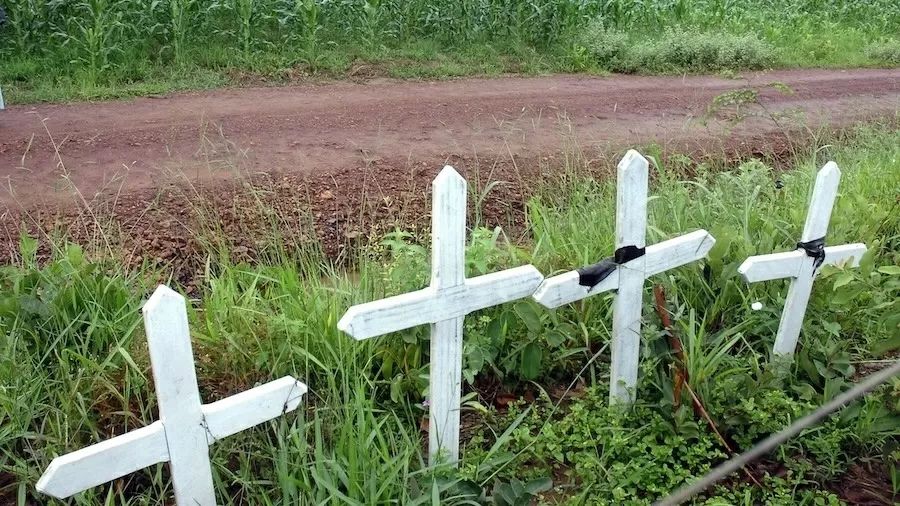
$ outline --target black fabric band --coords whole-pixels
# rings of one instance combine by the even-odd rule
[[[609,276],[620,265],[641,257],[645,255],[645,248],[639,248],[632,245],[628,245],[617,249],[612,257],[606,258],[595,264],[578,269],[579,279],[579,285],[584,286],[591,287],[595,286]]]
[[[823,237],[805,242],[798,242],[797,247],[805,251],[806,255],[814,259],[814,269],[818,269],[824,262],[825,258],[825,237]]]

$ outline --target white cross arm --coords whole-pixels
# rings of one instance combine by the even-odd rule
[[[647,277],[678,267],[705,257],[715,243],[715,239],[705,229],[697,231],[655,244],[647,247],[643,260],[645,266],[643,274]],[[577,271],[571,271],[546,279],[534,294],[534,299],[546,307],[553,308],[580,300],[595,294],[617,289],[619,277],[613,273],[593,287],[587,287],[579,284],[579,275]],[[619,266],[619,269],[626,268],[638,262],[634,260]]]
[[[250,428],[294,410],[298,407],[303,396],[307,391],[307,386],[289,375],[282,378],[210,404],[204,405],[202,409],[208,432],[207,436],[209,444],[236,433]]]
[[[37,490],[58,499],[63,499],[80,492],[152,465],[169,461],[169,456],[163,423],[157,421],[150,425],[54,459],[39,480],[36,486]]]
[[[737,270],[743,276],[747,282],[759,282],[794,277],[798,275],[804,262],[813,260],[802,250],[798,249],[794,251],[754,256],[745,260]],[[857,267],[863,254],[867,251],[866,245],[861,243],[856,243],[845,245],[825,247],[825,265],[838,265],[847,264],[852,267]]]
[[[36,485],[37,490],[56,498],[62,499],[152,465],[169,461],[169,455],[165,430],[162,422],[158,421],[147,426],[54,459]],[[209,445],[218,440],[296,409],[307,390],[307,386],[291,377],[287,376],[280,379],[213,403],[201,406],[208,431],[207,438]]]
[[[356,339],[360,340],[421,325],[460,317],[477,310],[526,297],[532,294],[543,280],[543,276],[532,264],[464,280],[465,284],[437,290],[431,287],[417,291],[350,307],[338,323],[338,328]]]

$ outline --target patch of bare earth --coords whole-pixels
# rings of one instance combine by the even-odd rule
[[[802,71],[752,73],[735,80],[715,77],[557,76],[534,78],[469,79],[444,82],[376,82],[225,90],[114,102],[17,106],[0,113],[0,173],[6,180],[0,236],[0,261],[15,258],[19,234],[24,230],[49,244],[54,236],[97,246],[131,266],[148,263],[172,269],[182,282],[196,277],[213,240],[237,259],[252,259],[278,245],[322,247],[328,256],[341,262],[352,255],[353,247],[396,226],[416,230],[427,226],[430,181],[445,163],[453,164],[471,182],[473,210],[469,224],[502,225],[515,239],[525,231],[525,201],[544,181],[577,171],[604,178],[627,148],[654,145],[661,158],[684,155],[697,161],[763,156],[776,160],[790,158],[794,151],[853,124],[875,118],[894,120],[900,107],[900,70]],[[750,103],[732,100],[748,89],[756,95]]]

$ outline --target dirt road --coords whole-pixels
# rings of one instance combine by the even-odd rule
[[[355,170],[382,166],[439,168],[446,160],[462,165],[498,158],[528,162],[575,145],[593,157],[618,148],[655,142],[685,148],[762,150],[766,141],[792,120],[809,126],[842,125],[876,116],[895,115],[900,107],[900,70],[799,70],[745,75],[741,80],[712,77],[559,76],[528,78],[473,79],[438,82],[380,82],[221,90],[124,101],[11,107],[0,113],[0,174],[16,192],[18,202],[26,204],[59,197],[63,173],[86,195],[94,195],[118,175],[126,174],[124,190],[156,188],[173,168],[201,180],[230,178],[235,161],[244,170],[344,175],[352,179]],[[743,108],[762,115],[798,112],[792,119],[783,118],[780,126],[768,119],[751,119],[732,129],[724,121],[700,121],[717,95],[750,86],[760,87],[762,108]],[[790,94],[765,85],[776,81],[791,89]]]

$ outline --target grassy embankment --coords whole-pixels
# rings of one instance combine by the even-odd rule
[[[146,3],[135,0],[84,0],[77,2],[52,2],[45,0],[11,0],[5,3],[8,19],[0,29],[0,81],[10,103],[145,95],[179,89],[206,88],[237,84],[292,82],[299,80],[382,76],[442,78],[474,74],[572,72],[632,72],[655,73],[713,72],[776,67],[893,66],[900,64],[900,7],[892,0],[863,1],[809,0],[785,3],[765,0],[725,1],[548,0],[522,1],[496,0],[476,1],[372,0],[329,2],[318,0],[172,0]]]
[[[429,275],[426,239],[397,233],[364,247],[352,271],[335,268],[316,251],[271,251],[254,264],[232,262],[210,236],[207,269],[193,296],[190,317],[203,399],[211,401],[289,373],[307,382],[312,390],[298,412],[219,442],[211,450],[222,504],[404,503],[487,501],[514,492],[516,478],[541,489],[552,478],[552,500],[603,504],[646,503],[724,460],[725,451],[704,420],[693,415],[687,390],[674,400],[671,354],[647,295],[638,406],[624,414],[606,409],[610,295],[549,312],[526,300],[471,315],[466,320],[463,372],[467,386],[464,419],[475,427],[467,440],[460,472],[426,469],[420,429],[427,382],[427,328],[357,343],[337,331],[336,322],[350,304],[421,287]],[[798,158],[796,170],[780,173],[755,161],[724,169],[683,164],[655,165],[648,240],[652,242],[701,227],[709,229],[718,241],[708,260],[659,276],[679,335],[685,344],[690,386],[736,450],[744,449],[835,395],[897,348],[900,312],[900,220],[896,191],[900,184],[900,131],[864,130],[840,147],[824,146]],[[58,242],[51,262],[36,262],[36,241],[22,239],[20,261],[0,269],[0,326],[4,335],[0,364],[0,500],[22,504],[34,498],[34,483],[52,457],[154,421],[157,412],[138,308],[165,269],[124,271],[102,243],[78,247]],[[836,504],[836,484],[899,498],[900,382],[896,382],[780,449],[754,470],[764,489],[739,481],[717,490],[707,504]],[[615,182],[588,179],[571,166],[565,177],[543,187],[527,206],[531,241],[513,246],[492,230],[474,229],[468,250],[469,276],[531,261],[547,274],[596,261],[612,250]],[[839,162],[844,175],[828,238],[830,244],[865,241],[870,248],[859,270],[825,269],[816,284],[795,366],[785,375],[767,368],[786,284],[776,281],[749,287],[735,273],[740,262],[749,255],[793,248],[801,229],[813,173],[827,158]],[[156,466],[74,498],[73,504],[155,504],[172,490],[163,466]],[[506,407],[509,393],[536,400]],[[753,301],[765,303],[761,312],[749,309]]]

